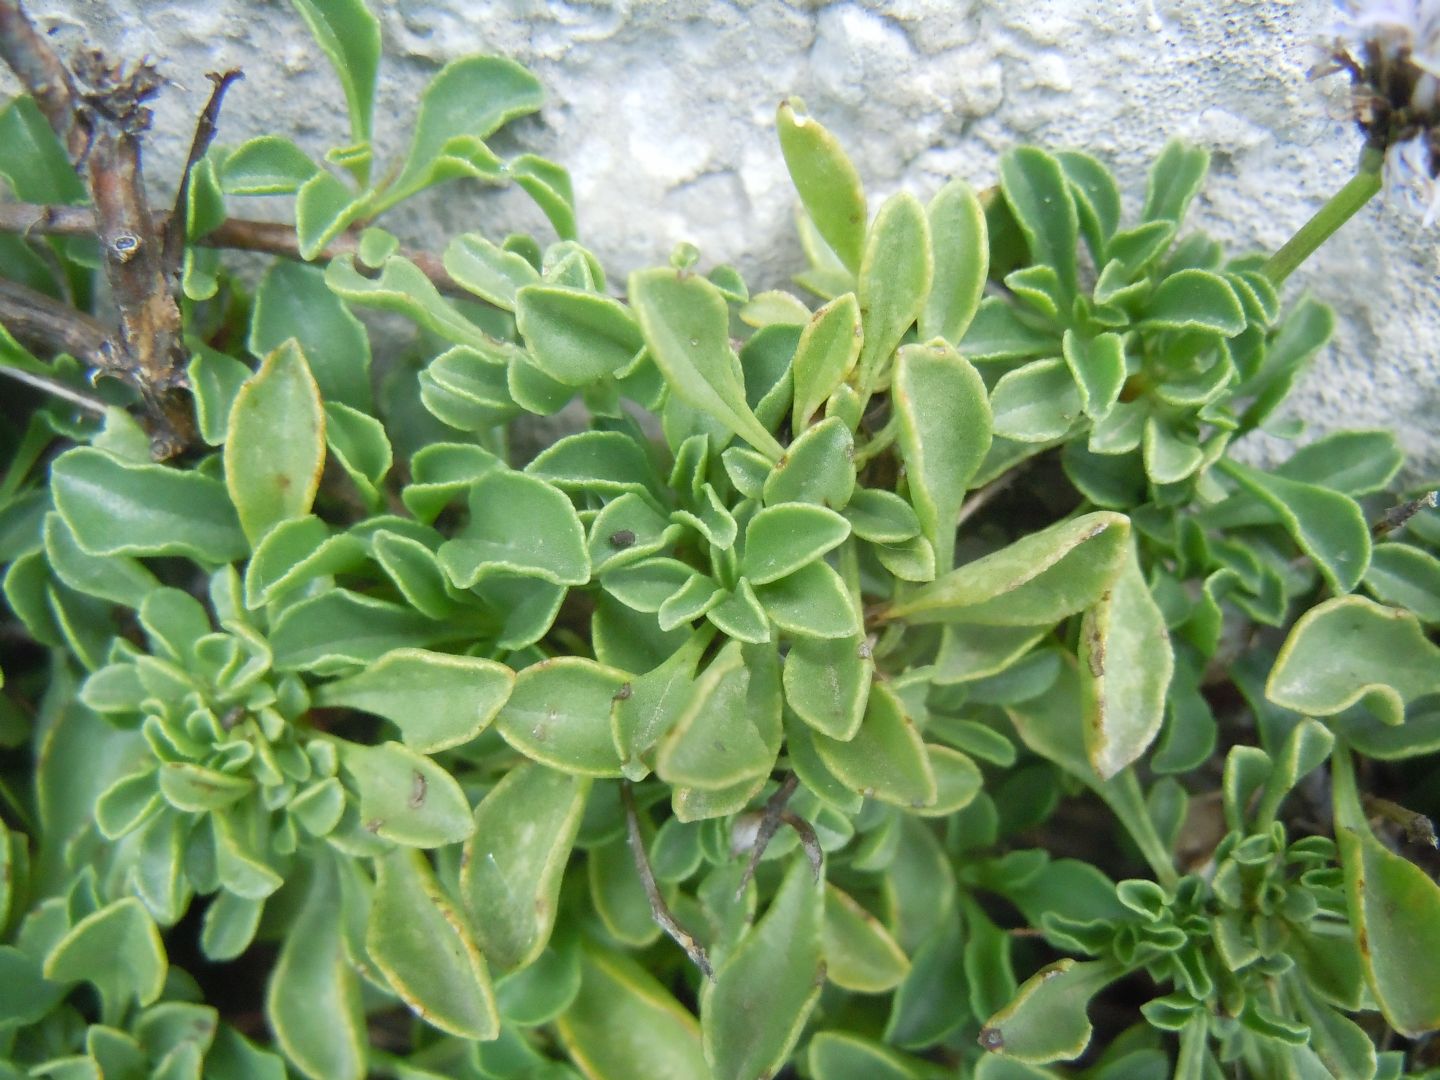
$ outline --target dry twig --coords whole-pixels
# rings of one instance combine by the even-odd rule
[[[657,923],[686,953],[707,979],[713,978],[713,970],[704,947],[678,922],[661,895],[649,862],[639,825],[638,814],[631,783],[622,780],[621,794],[626,816],[628,845],[647,896],[653,917]]]

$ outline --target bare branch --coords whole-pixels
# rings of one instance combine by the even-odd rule
[[[35,235],[95,235],[98,227],[94,210],[87,207],[59,206],[0,202],[0,232],[17,232]],[[294,225],[232,218],[195,242],[202,246],[277,255],[300,260],[298,241]],[[443,295],[474,299],[446,271],[441,260],[430,253],[402,250],[398,253],[417,266]],[[323,263],[345,254],[355,254],[358,249],[358,233],[348,232],[338,237],[315,257],[315,262]],[[161,228],[168,231],[171,220],[168,215],[156,219]]]
[[[25,384],[62,399],[98,416],[104,416],[107,408],[104,402],[51,377],[0,364],[0,375]]]
[[[30,350],[44,356],[68,353],[90,367],[112,372],[115,368],[108,328],[92,317],[22,284],[0,278],[0,323],[18,340]]]
[[[783,820],[785,805],[798,786],[797,774],[791,773],[767,802],[750,845],[750,858],[736,891],[737,898],[742,896],[746,887],[752,879],[760,861]]]
[[[188,197],[193,170],[208,150],[218,130],[218,119],[224,96],[230,85],[244,76],[240,69],[232,69],[223,73],[208,72],[207,77],[213,84],[212,94],[198,120],[188,158],[177,193],[171,217],[165,224],[163,265],[167,275],[174,275],[179,269],[183,255],[187,229]]]
[[[1440,497],[1440,491],[1431,491],[1416,499],[1410,500],[1388,510],[1372,527],[1372,535],[1378,539],[1403,526],[1415,515],[1426,509],[1435,508]]]
[[[654,920],[686,953],[707,979],[713,979],[713,970],[704,947],[677,921],[662,897],[650,866],[639,824],[632,785],[627,781],[621,781],[621,793],[626,815],[628,845],[647,896]]]
[[[30,20],[18,0],[0,0],[0,56],[21,81],[70,155],[72,163],[80,158],[88,142],[88,135],[76,121],[77,90],[69,70]]]

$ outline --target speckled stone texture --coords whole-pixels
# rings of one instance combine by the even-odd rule
[[[534,0],[377,0],[385,43],[376,122],[380,167],[403,154],[415,101],[425,80],[448,60],[479,50],[504,53],[534,68],[550,94],[541,119],[516,125],[511,144],[555,157],[573,171],[584,238],[615,276],[664,259],[676,241],[694,241],[708,260],[737,262],[754,288],[781,286],[800,263],[790,219],[794,203],[771,127],[776,103],[792,93],[845,141],[867,183],[873,202],[903,186],[926,198],[950,175],[989,185],[998,153],[1019,142],[1088,149],[1115,169],[1131,209],[1139,209],[1148,162],[1171,135],[1211,150],[1213,173],[1190,218],[1236,249],[1274,249],[1346,179],[1359,151],[1342,80],[1306,81],[1335,16],[1331,0],[902,0],[819,4],[708,0],[545,3]],[[268,130],[289,134],[317,153],[344,138],[344,102],[328,66],[287,3],[269,0],[29,0],[30,9],[64,47],[87,38],[128,55],[151,54],[176,85],[159,105],[159,132],[147,163],[156,191],[170,191],[206,90],[205,71],[238,64],[248,75],[227,100],[221,138],[232,143]],[[1420,215],[1393,198],[1370,206],[1291,280],[1290,291],[1309,288],[1338,309],[1341,330],[1301,386],[1294,409],[1320,431],[1343,425],[1393,427],[1418,462],[1411,479],[1440,478],[1440,445],[1431,422],[1440,392],[1440,293],[1436,273],[1437,231],[1421,232]],[[436,249],[456,230],[547,232],[543,220],[521,195],[455,184],[423,196],[387,224],[414,244]]]

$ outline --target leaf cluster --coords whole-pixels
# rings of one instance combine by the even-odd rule
[[[1259,257],[1232,257],[1183,222],[1208,168],[1204,153],[1172,143],[1157,158],[1138,222],[1126,226],[1116,182],[1093,156],[1021,147],[1002,156],[994,189],[947,183],[927,205],[902,192],[871,211],[858,173],[834,137],[793,98],[777,111],[778,142],[801,201],[802,290],[752,293],[732,266],[703,267],[693,247],[616,285],[579,239],[566,171],[530,153],[504,160],[486,140],[542,103],[534,76],[500,57],[460,59],[439,72],[419,102],[409,156],[373,183],[370,143],[379,24],[358,0],[292,0],[341,80],[350,136],[320,163],[275,134],[209,151],[192,174],[183,278],[187,381],[203,445],[178,464],[154,464],[127,387],[102,381],[103,419],[35,402],[4,431],[0,547],[5,605],[22,642],[6,650],[0,746],[0,1077],[707,1077],[754,1080],[792,1065],[811,1077],[1425,1076],[1424,1043],[1392,1044],[1440,1028],[1440,890],[1397,837],[1423,820],[1423,777],[1440,742],[1440,517],[1423,508],[1393,536],[1368,525],[1396,499],[1402,452],[1387,432],[1345,432],[1312,441],[1269,470],[1228,457],[1233,440],[1264,425],[1331,333],[1331,313],[1309,298],[1286,310]],[[525,189],[555,237],[459,235],[443,251],[449,294],[374,219],[435,184],[456,179]],[[298,261],[276,260],[251,289],[202,240],[241,198],[293,195]],[[82,197],[35,105],[19,97],[0,114],[0,172],[20,199]],[[48,256],[6,262],[8,276],[88,305],[95,262],[81,242],[46,241]],[[0,326],[0,364],[82,386],[77,360],[32,356]],[[364,308],[396,313],[414,327],[407,349],[373,366]],[[510,448],[529,418],[570,410],[584,421],[525,461]]]

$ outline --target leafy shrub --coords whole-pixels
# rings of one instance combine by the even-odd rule
[[[1087,1076],[1420,1076],[1440,1018],[1440,892],[1398,839],[1423,832],[1439,736],[1440,518],[1422,501],[1392,511],[1402,451],[1384,431],[1334,433],[1267,471],[1226,456],[1233,440],[1264,425],[1331,332],[1331,313],[1313,299],[1281,304],[1287,263],[1227,253],[1183,221],[1208,169],[1205,153],[1172,143],[1157,158],[1138,220],[1096,158],[1022,146],[1002,156],[996,189],[947,183],[926,206],[903,192],[870,213],[859,176],[832,136],[793,99],[776,116],[780,146],[798,191],[811,306],[786,291],[750,295],[739,274],[686,247],[617,288],[577,236],[567,173],[530,153],[503,161],[485,140],[542,103],[536,80],[511,61],[480,56],[447,65],[420,100],[409,156],[373,184],[369,135],[378,25],[358,2],[294,0],[341,77],[353,130],[322,166],[280,135],[229,148],[198,142],[156,276],[134,279],[167,238],[116,232],[101,189],[144,132],[150,69],[89,71],[103,107],[18,97],[0,115],[0,170],[19,201],[74,204],[89,226],[1,242],[8,260],[0,363],[46,392],[12,411],[0,500],[0,557],[12,626],[0,727],[0,1077],[762,1077],[1054,1077],[1083,1054]],[[458,236],[438,261],[408,254],[373,221],[393,205],[458,176],[525,189],[558,238]],[[580,401],[584,421],[525,463],[508,450],[512,432]],[[375,364],[358,307],[398,313],[416,328],[409,351]],[[285,236],[229,215],[243,197],[294,195],[297,227]],[[294,247],[252,287],[225,269],[222,246]],[[121,317],[100,348],[40,349],[61,325],[75,342],[111,317],[92,286],[104,268]],[[71,163],[91,154],[93,212]],[[175,306],[170,330],[135,300]],[[52,329],[15,318],[20,296]]]

